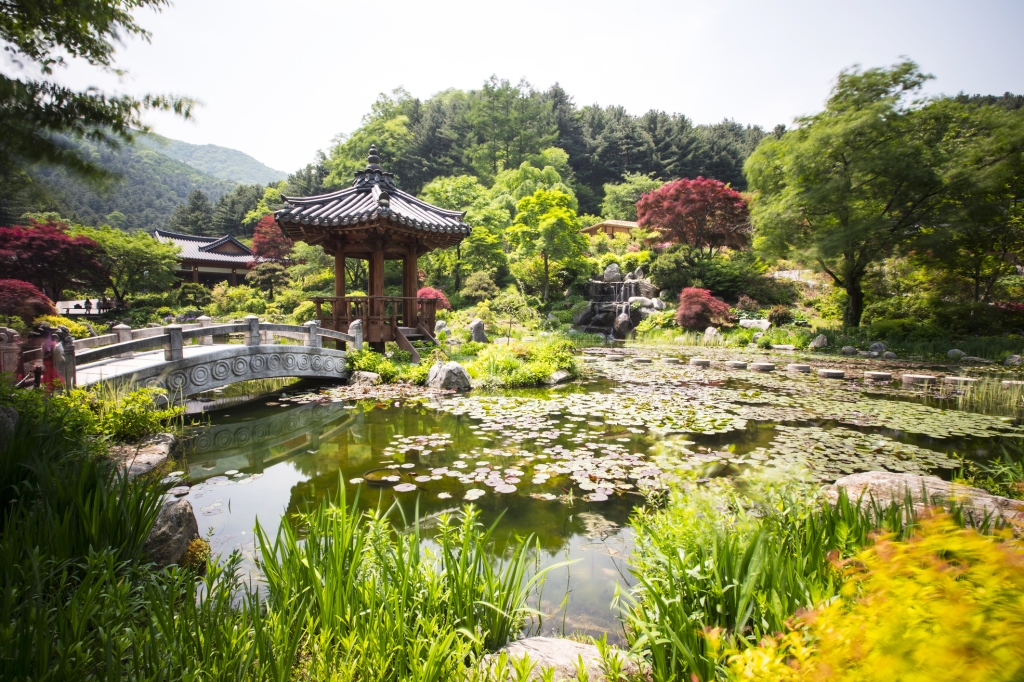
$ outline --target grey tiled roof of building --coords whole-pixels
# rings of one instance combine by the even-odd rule
[[[254,260],[252,253],[247,247],[232,236],[228,235],[217,238],[205,237],[177,233],[161,230],[154,230],[153,235],[159,242],[176,244],[181,250],[179,256],[183,259],[205,261],[230,264],[236,266],[246,266]],[[241,254],[220,253],[214,249],[223,248],[228,243],[245,252]]]
[[[329,227],[354,225],[381,218],[425,232],[469,235],[471,227],[463,221],[465,213],[436,207],[397,188],[394,182],[394,174],[381,170],[375,148],[371,147],[368,166],[365,170],[357,171],[352,186],[332,193],[308,197],[285,197],[286,207],[275,212],[275,218],[281,225],[290,224]]]

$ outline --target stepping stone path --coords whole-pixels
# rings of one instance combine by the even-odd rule
[[[891,381],[892,377],[891,373],[887,372],[867,371],[863,373],[866,381],[882,381],[887,382]]]
[[[819,369],[818,374],[819,378],[830,379],[845,379],[845,372],[841,370],[827,369]]]
[[[903,374],[902,377],[902,383],[904,387],[915,385],[927,385],[935,383],[936,377],[928,375]]]
[[[793,371],[804,373],[809,373],[811,370],[811,366],[807,364],[791,363],[786,366],[786,370]]]
[[[171,488],[167,490],[167,494],[177,497],[188,495],[190,490],[190,486],[177,486]]]
[[[652,361],[652,359],[647,357],[636,357],[631,359],[631,362],[635,364],[650,364]]]
[[[761,372],[770,372],[775,370],[776,366],[772,363],[753,363],[749,366],[751,370]]]
[[[1008,389],[1017,386],[1024,386],[1024,381],[1009,380],[1005,380],[1001,382],[1003,387]]]
[[[689,365],[699,367],[710,367],[711,361],[706,359],[696,358],[691,358],[689,361]]]
[[[679,358],[670,357],[669,357],[659,359],[664,364],[682,364]]]
[[[772,344],[771,349],[774,350],[779,350],[794,351],[797,349],[795,345],[789,344]]]
[[[980,380],[976,378],[952,376],[943,377],[943,383],[954,385],[968,385],[976,383]]]
[[[725,364],[728,367],[732,369],[747,369],[747,363],[742,361],[726,361]]]
[[[621,362],[625,360],[625,357],[622,355],[607,355],[606,360],[610,362]]]

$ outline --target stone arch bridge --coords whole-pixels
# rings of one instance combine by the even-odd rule
[[[289,377],[339,379],[347,377],[345,344],[351,344],[357,349],[362,349],[362,328],[357,322],[347,334],[320,328],[316,321],[300,326],[262,323],[253,315],[240,323],[213,325],[205,315],[194,325],[184,326],[174,325],[136,330],[120,325],[114,328],[112,334],[75,341],[73,352],[63,354],[65,384],[81,386],[100,384],[126,384],[164,388],[172,401],[178,402],[199,393],[246,380]],[[323,339],[334,341],[335,349],[323,348]],[[231,336],[241,334],[241,343],[231,341]],[[289,342],[278,343],[283,338]]]

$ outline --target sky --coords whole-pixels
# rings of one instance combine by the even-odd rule
[[[476,89],[492,74],[515,81],[525,78],[538,90],[559,82],[579,104],[621,105],[636,115],[652,109],[684,114],[697,123],[712,123],[728,118],[769,128],[821,109],[838,72],[853,65],[886,66],[909,56],[936,79],[927,86],[931,94],[1024,92],[1024,0],[955,2],[895,0],[847,2],[811,1],[661,1],[633,2],[532,0],[504,3],[451,0],[364,2],[344,0],[176,0],[160,13],[142,9],[136,17],[152,35],[151,43],[131,38],[118,48],[116,66],[129,72],[123,79],[78,63],[60,71],[56,78],[75,87],[99,86],[104,92],[178,94],[201,102],[191,122],[149,113],[147,120],[158,134],[197,144],[215,144],[242,150],[277,170],[291,172],[312,161],[317,150],[329,150],[332,137],[355,130],[378,94],[401,86],[421,99],[448,88]]]

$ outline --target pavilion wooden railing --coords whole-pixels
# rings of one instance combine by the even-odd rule
[[[315,304],[316,316],[323,327],[342,332],[347,330],[350,323],[356,320],[362,320],[364,339],[373,342],[396,340],[398,327],[417,329],[417,326],[432,335],[435,327],[437,299],[431,298],[401,297],[313,297],[311,301]],[[331,313],[325,313],[324,304],[331,304]]]

